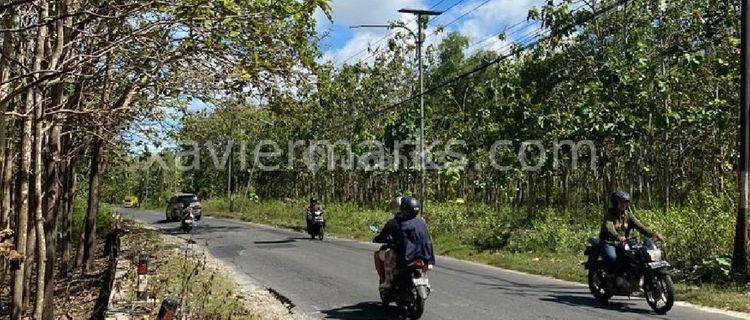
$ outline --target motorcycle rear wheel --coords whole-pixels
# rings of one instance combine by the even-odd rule
[[[424,311],[425,303],[425,302],[419,295],[416,291],[416,289],[413,289],[414,299],[411,306],[410,305],[407,311],[407,317],[410,319],[420,319]]]
[[[590,291],[596,300],[602,303],[607,303],[614,293],[609,292],[606,288],[604,276],[604,273],[600,266],[594,265],[589,269],[588,274],[588,284]]]
[[[662,315],[667,313],[672,307],[674,303],[674,290],[675,292],[673,281],[669,275],[661,274],[656,274],[652,280],[652,282],[646,289],[645,295],[647,302],[654,312]],[[654,295],[659,294],[659,299]],[[662,300],[664,304],[659,304]]]

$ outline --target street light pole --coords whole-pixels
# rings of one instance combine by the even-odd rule
[[[228,146],[230,147],[228,159],[227,185],[227,194],[229,206],[229,212],[232,213],[234,212],[234,207],[232,191],[232,186],[233,164],[233,146],[234,140],[233,142],[234,124],[234,113],[233,111],[230,120],[230,132],[229,137],[227,141]]]
[[[420,186],[420,205],[422,212],[424,212],[425,194],[425,171],[424,134],[424,90],[423,67],[422,51],[423,51],[424,36],[423,31],[426,27],[428,17],[442,14],[441,11],[420,10],[412,9],[401,9],[397,12],[412,14],[417,16],[418,31],[416,34],[410,29],[402,24],[382,25],[375,25],[369,24],[353,26],[349,28],[401,28],[406,30],[414,37],[416,44],[418,67],[419,94],[420,102],[420,128],[419,132]]]
[[[423,30],[422,16],[418,16],[417,50],[418,68],[420,91],[420,139],[419,143],[420,163],[420,193],[421,209],[424,213],[425,193],[425,176],[424,131],[424,96],[423,61],[422,57],[423,35],[422,28]]]
[[[425,161],[424,144],[425,140],[424,133],[424,88],[423,65],[422,53],[423,49],[424,37],[423,30],[426,26],[427,20],[429,16],[436,16],[441,14],[443,12],[437,11],[420,10],[406,9],[402,9],[398,12],[413,14],[417,16],[417,20],[418,30],[416,38],[417,49],[418,68],[420,107],[420,128],[419,147],[420,169],[420,206],[423,213],[425,210]]]
[[[748,267],[748,200],[748,194],[750,187],[748,172],[750,165],[750,46],[750,0],[742,0],[741,40],[741,58],[740,117],[740,140],[738,180],[739,186],[739,204],[737,213],[733,255],[731,269],[734,278],[739,282],[747,283]]]

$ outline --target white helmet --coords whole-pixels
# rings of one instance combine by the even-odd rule
[[[403,197],[399,196],[395,198],[390,202],[390,206],[389,209],[394,215],[398,215],[400,213],[400,209],[402,198]]]

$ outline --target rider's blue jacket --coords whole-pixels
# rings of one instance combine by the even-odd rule
[[[431,265],[435,265],[435,259],[433,251],[433,246],[426,223],[421,217],[414,217],[399,222],[399,230],[397,238],[398,250],[400,258],[398,262],[398,267],[404,267],[416,259],[421,259]]]
[[[391,219],[385,226],[380,233],[373,241],[379,243],[387,243],[396,251],[398,259],[397,264],[399,268],[403,268],[416,259],[421,259],[431,265],[435,265],[435,260],[431,238],[429,235],[426,222],[420,217],[416,216],[409,216],[397,219]]]

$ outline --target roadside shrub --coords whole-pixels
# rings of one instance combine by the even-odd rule
[[[582,251],[585,245],[585,239],[593,235],[595,227],[598,231],[598,223],[594,223],[578,225],[572,223],[569,215],[565,213],[552,210],[544,210],[525,228],[521,228],[514,231],[509,243],[508,250],[516,252],[552,252],[561,253]]]
[[[511,236],[512,236],[510,223],[508,221],[504,221],[501,217],[488,215],[474,220],[475,222],[474,227],[467,229],[469,236],[468,242],[480,250],[499,250],[506,247]]]
[[[727,256],[719,256],[705,259],[699,264],[695,265],[692,271],[688,276],[688,280],[699,283],[728,283],[731,279],[731,256],[725,255]]]
[[[74,201],[74,207],[72,223],[72,233],[73,239],[78,239],[83,232],[87,205],[87,196],[84,194],[76,197]],[[97,234],[102,235],[112,230],[115,221],[113,215],[115,211],[115,206],[108,204],[100,203],[98,214],[96,218]]]
[[[708,195],[701,195],[690,201],[688,205],[684,207],[671,209],[667,211],[659,210],[645,210],[637,212],[639,219],[657,232],[661,232],[667,239],[665,250],[671,263],[676,267],[685,270],[691,270],[694,266],[702,263],[704,259],[725,255],[731,253],[734,229],[734,215],[736,210],[732,201]]]

